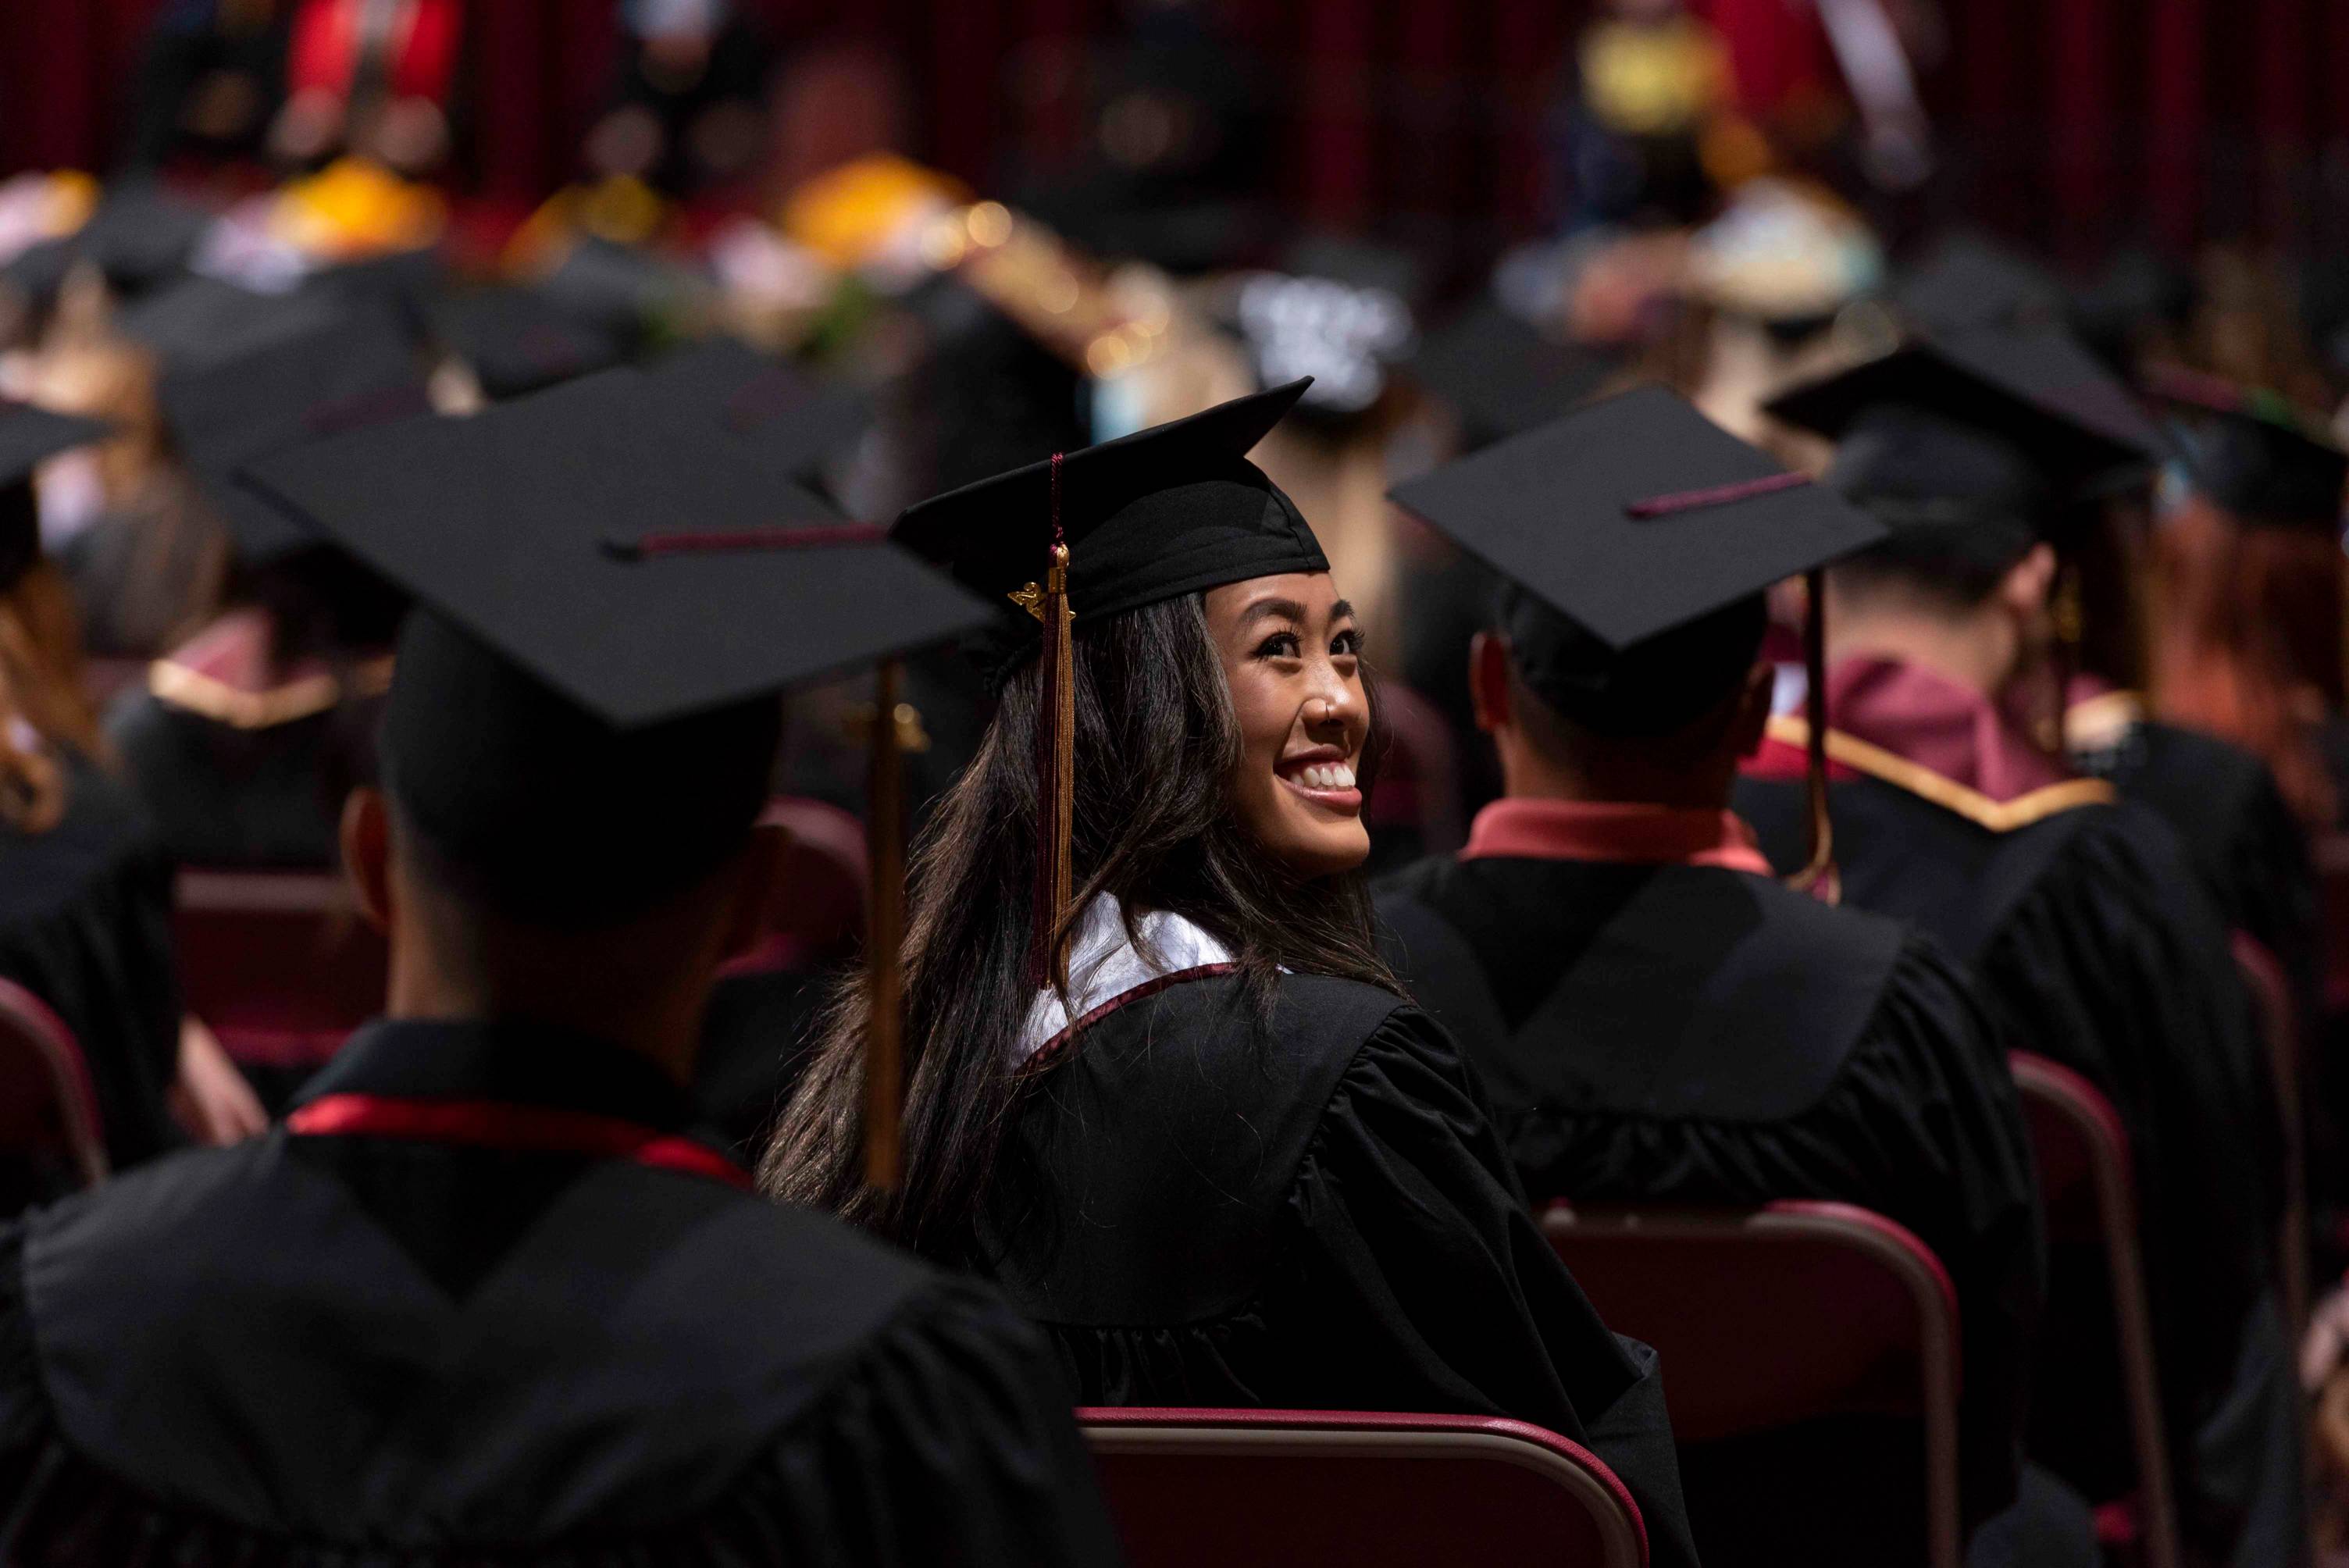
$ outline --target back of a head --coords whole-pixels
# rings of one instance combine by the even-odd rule
[[[410,616],[398,643],[399,675],[386,707],[382,738],[384,776],[399,814],[438,888],[482,911],[531,927],[585,932],[627,923],[709,876],[744,843],[767,796],[781,734],[781,703],[762,697],[622,731],[608,725],[440,616],[421,609]]]
[[[1839,593],[1898,592],[1918,609],[1969,610],[1988,597],[2004,576],[2042,539],[2057,500],[2044,473],[2018,446],[1982,428],[1923,407],[1888,402],[1857,418],[1840,443],[1826,481],[1889,526],[1891,537],[1833,569]]]
[[[1761,594],[1741,597],[1723,607],[1618,650],[1514,583],[1502,588],[1495,625],[1508,641],[1520,691],[1537,701],[1520,727],[1536,748],[1558,761],[1577,761],[1576,754],[1677,749],[1704,738],[1718,744],[1721,736],[1692,737],[1692,729],[1713,716],[1741,690],[1759,655],[1767,624],[1766,603]]]

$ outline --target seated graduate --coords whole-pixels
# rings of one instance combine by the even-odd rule
[[[1774,669],[1761,655],[1769,584],[1882,540],[1883,528],[1822,487],[1776,483],[1775,465],[1660,387],[1629,391],[1403,486],[1395,499],[1510,579],[1492,624],[1468,652],[1480,722],[1496,746],[1507,796],[1480,811],[1464,851],[1413,866],[1377,889],[1382,940],[1398,975],[1485,1076],[1516,1171],[1532,1200],[1715,1205],[1806,1197],[1856,1202],[1907,1225],[1951,1270],[1964,1327],[1961,1502],[1971,1528],[2014,1502],[2040,1280],[2040,1225],[2026,1130],[1995,1028],[1940,944],[1905,923],[1827,904],[1780,884],[1729,800],[1740,759],[1758,747],[1770,710]],[[1923,1508],[1912,1437],[1856,1420],[1682,1451],[1690,1511],[1710,1562],[1882,1563],[1911,1553]],[[1823,1473],[1857,1504],[1822,1517],[1787,1506],[1813,1495]],[[2094,1524],[2075,1499],[2075,1562],[2094,1562]]]
[[[2144,1222],[2143,1244],[2182,1527],[2196,1550],[2242,1562],[2291,1562],[2299,1522],[2298,1403],[2273,1291],[2281,1189],[2274,1087],[2223,932],[2172,832],[2100,780],[2078,778],[2013,717],[2017,697],[2042,672],[2055,635],[2050,603],[2056,565],[2048,536],[2082,485],[2132,457],[2065,410],[2061,393],[2023,374],[1990,380],[1927,346],[1915,345],[1777,398],[1773,412],[1840,440],[1827,480],[1893,529],[1887,542],[1828,572],[1826,706],[1837,858],[1847,903],[1914,921],[1940,938],[1976,975],[2009,1043],[2073,1067],[2112,1099],[2128,1129]],[[2059,1289],[2051,1295],[2046,1368],[2035,1398],[2031,1452],[2096,1498],[2129,1484],[2112,1434],[2083,1418],[2111,1399],[2072,1386],[2101,1359],[2069,1347],[2109,1343],[2108,1307]],[[1808,727],[1789,715],[1776,719],[1734,799],[1780,867],[1800,861],[1807,812],[1800,780]]]
[[[33,469],[45,459],[105,437],[107,426],[22,404],[0,404],[0,974],[39,996],[72,1031],[88,1069],[109,1161],[118,1168],[135,1164],[184,1141],[173,1102],[200,1132],[224,1140],[258,1128],[261,1111],[210,1037],[193,1032],[183,1041],[171,937],[171,870],[133,795],[98,765],[103,743],[81,686],[81,657],[72,594],[60,570],[41,552]],[[10,1212],[41,1190],[38,1180],[0,1195],[0,1209]]]
[[[347,789],[369,776],[371,735],[391,673],[390,645],[405,597],[263,496],[232,480],[239,465],[322,435],[423,412],[428,405],[412,341],[387,306],[338,310],[274,343],[166,376],[160,391],[166,425],[201,496],[224,524],[237,562],[227,611],[150,665],[145,688],[126,693],[108,713],[107,733],[172,856],[185,863],[212,867],[325,867],[335,863],[336,821]]]
[[[355,433],[265,461],[256,478],[416,594],[385,719],[386,789],[357,792],[343,820],[347,863],[393,950],[386,1017],[362,1030],[279,1129],[238,1149],[179,1157],[0,1229],[0,1481],[12,1563],[393,1557],[405,1563],[1102,1563],[1117,1553],[1050,1355],[1031,1327],[987,1291],[883,1248],[828,1218],[770,1204],[697,1128],[688,1093],[701,1002],[719,961],[757,931],[779,847],[754,829],[780,733],[778,686],[976,624],[966,594],[885,544],[790,548],[792,500],[727,461],[725,445],[621,386],[581,385],[469,420],[425,419]],[[679,514],[753,546],[656,552],[643,531]]]
[[[2321,417],[2296,409],[2279,397],[2206,377],[2165,374],[2155,384],[2182,407],[2185,485],[2160,519],[2153,552],[2154,640],[2153,704],[2162,717],[2243,746],[2268,760],[2302,826],[2312,833],[2332,833],[2349,822],[2349,724],[2343,664],[2343,502],[2349,457],[2324,431]]]
[[[1005,664],[1000,707],[972,766],[934,810],[919,841],[906,954],[906,1179],[893,1196],[860,1188],[855,1172],[866,1022],[855,992],[845,992],[763,1165],[771,1191],[840,1210],[936,1259],[985,1270],[1050,1332],[1080,1402],[1462,1412],[1520,1418],[1588,1444],[1619,1472],[1639,1500],[1660,1563],[1692,1561],[1653,1352],[1609,1334],[1532,1222],[1476,1082],[1446,1035],[1404,997],[1377,953],[1360,869],[1369,850],[1361,813],[1372,717],[1351,616],[1306,520],[1245,456],[1299,397],[1295,383],[966,488],[908,510],[895,534],[991,596],[1033,606]]]

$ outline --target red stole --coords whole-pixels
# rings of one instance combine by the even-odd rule
[[[1493,802],[1478,812],[1460,860],[1508,858],[1707,866],[1767,876],[1773,873],[1751,828],[1732,811],[1681,809],[1639,803],[1591,802],[1512,797]]]

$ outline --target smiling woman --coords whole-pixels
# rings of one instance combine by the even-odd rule
[[[894,532],[975,588],[1021,606],[996,716],[974,761],[936,810],[917,851],[905,952],[904,1178],[895,1192],[861,1182],[864,1039],[863,982],[847,982],[761,1171],[771,1192],[843,1213],[936,1260],[987,1273],[1050,1334],[1079,1403],[1445,1411],[1526,1418],[1596,1448],[1638,1495],[1659,1564],[1692,1562],[1652,1352],[1609,1334],[1529,1219],[1474,1078],[1445,1034],[1403,998],[1376,953],[1361,873],[1377,727],[1354,618],[1303,516],[1245,456],[1296,398],[1296,385],[989,480],[912,509]],[[1067,854],[1054,842],[1065,789]]]

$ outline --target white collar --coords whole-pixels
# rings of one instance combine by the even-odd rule
[[[1156,911],[1144,913],[1136,923],[1140,943],[1129,936],[1122,905],[1114,897],[1103,893],[1090,903],[1071,935],[1066,998],[1048,985],[1038,993],[1015,1045],[1016,1060],[1024,1061],[1067,1031],[1071,1023],[1154,981],[1182,971],[1235,962],[1231,951],[1203,928],[1179,914]]]

